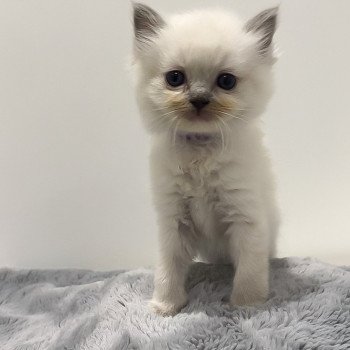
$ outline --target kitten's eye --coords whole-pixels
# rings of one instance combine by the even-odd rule
[[[184,73],[178,70],[174,70],[166,73],[166,80],[169,85],[173,87],[177,87],[185,83],[185,77]]]
[[[217,79],[217,85],[221,88],[225,90],[232,90],[236,85],[237,81],[236,77],[232,74],[228,73],[224,73],[220,75],[219,75]]]

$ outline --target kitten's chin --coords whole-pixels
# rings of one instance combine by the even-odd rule
[[[181,121],[177,126],[177,128],[176,132],[185,133],[211,134],[215,134],[219,132],[220,132],[220,130],[218,126],[214,121],[195,119],[190,120],[183,118],[185,119],[181,119]]]

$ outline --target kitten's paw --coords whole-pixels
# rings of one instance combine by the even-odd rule
[[[236,291],[234,290],[230,298],[230,305],[231,307],[240,306],[257,306],[262,304],[265,303],[268,297],[268,290],[266,289],[260,290],[256,290],[256,289],[252,291],[246,290],[244,292],[240,291]]]
[[[150,306],[153,311],[158,314],[162,316],[173,316],[177,314],[181,308],[185,306],[187,302],[184,302],[180,304],[172,303],[173,302],[159,301],[154,299],[150,301]]]

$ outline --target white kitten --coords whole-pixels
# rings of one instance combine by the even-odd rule
[[[258,116],[262,113],[272,92],[271,68],[274,61],[272,40],[276,25],[277,8],[264,11],[246,23],[242,23],[236,18],[224,12],[213,10],[197,11],[175,16],[165,20],[153,10],[143,4],[134,4],[135,46],[135,64],[137,72],[137,96],[144,123],[153,136],[151,165],[155,202],[159,218],[160,233],[159,237],[160,249],[159,265],[156,274],[152,305],[157,312],[163,315],[175,314],[187,301],[184,285],[187,270],[195,256],[212,263],[230,261],[235,265],[234,287],[230,299],[231,306],[262,303],[268,296],[269,258],[274,254],[278,217],[275,205],[273,184],[268,156],[263,145]]]

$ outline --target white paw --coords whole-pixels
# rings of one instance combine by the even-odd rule
[[[263,288],[259,289],[254,288],[249,290],[245,289],[244,292],[242,289],[238,290],[234,289],[230,298],[230,304],[232,307],[237,306],[253,306],[260,305],[266,302],[266,301],[268,297],[268,290],[267,288]]]
[[[162,316],[172,316],[178,313],[178,312],[182,307],[186,305],[186,302],[180,303],[175,303],[162,301],[158,301],[154,299],[150,301],[150,305],[153,311],[158,314]]]

